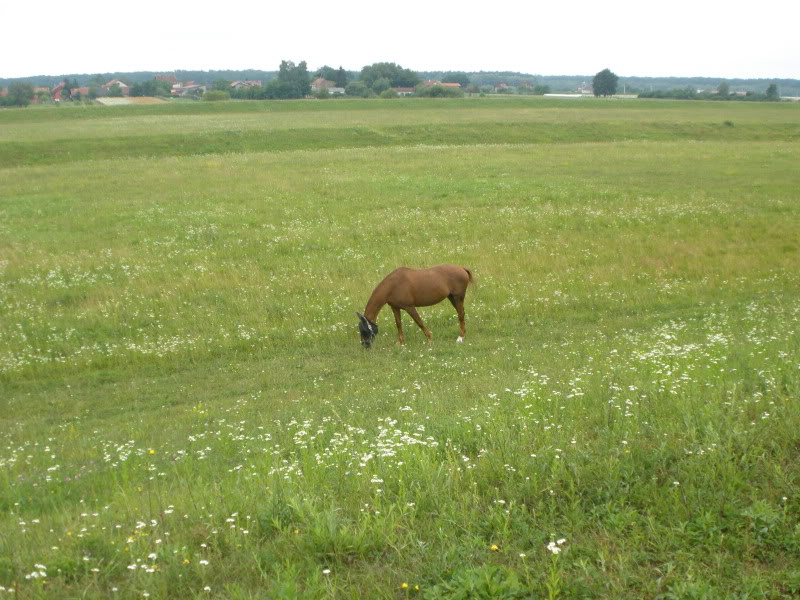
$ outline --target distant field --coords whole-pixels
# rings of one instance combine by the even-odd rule
[[[39,598],[793,598],[800,594],[800,182],[800,105],[522,98],[449,100],[242,102],[0,110],[0,596]],[[478,279],[466,300],[467,341],[456,345],[457,319],[449,303],[419,310],[435,337],[430,345],[406,315],[406,345],[398,348],[391,311],[383,309],[376,347],[365,352],[358,342],[356,315],[379,280],[397,265],[425,266],[445,262],[467,265]]]
[[[96,101],[105,106],[143,105],[162,104],[166,103],[167,101],[163,99],[154,97],[130,97],[118,98],[107,97],[103,98],[100,98]]]

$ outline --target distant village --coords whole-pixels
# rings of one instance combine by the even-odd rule
[[[45,102],[60,103],[64,101],[95,101],[105,104],[121,103],[121,99],[132,99],[149,96],[198,99],[209,91],[226,92],[233,98],[258,98],[264,95],[259,93],[268,82],[256,79],[245,79],[233,81],[216,81],[212,83],[193,81],[179,81],[175,74],[156,74],[150,82],[131,84],[116,77],[101,84],[98,80],[92,85],[78,85],[74,79],[71,86],[68,78],[51,87],[33,86],[30,102],[36,104]],[[432,95],[495,94],[542,94],[548,92],[550,88],[525,81],[516,81],[513,85],[501,81],[492,85],[472,85],[465,76],[460,82],[435,79],[421,80],[415,77],[416,85],[388,85],[392,96],[404,97],[418,95],[429,95],[422,90],[441,89],[442,93]],[[364,96],[364,87],[359,88],[360,81],[348,82],[345,76],[344,84],[322,77],[318,73],[308,87],[307,97]],[[592,86],[584,83],[576,90],[576,93],[592,95]],[[8,96],[9,89],[0,89],[0,96]],[[367,86],[366,91],[371,94],[375,91],[374,86]]]
[[[21,82],[9,85],[8,89],[0,88],[0,106],[71,102],[95,102],[108,105],[117,104],[161,102],[168,98],[216,100],[235,99],[268,99],[350,97],[393,97],[424,96],[455,97],[469,95],[501,94],[540,95],[564,97],[618,96],[623,97],[728,100],[797,100],[797,98],[781,97],[778,88],[773,83],[764,93],[754,91],[752,84],[747,91],[732,88],[723,80],[717,88],[702,88],[697,84],[673,89],[644,89],[640,80],[638,88],[623,82],[617,85],[618,77],[606,69],[590,81],[573,78],[570,86],[557,84],[558,93],[552,93],[549,85],[537,81],[536,77],[519,74],[497,73],[494,82],[484,74],[451,73],[441,75],[442,79],[423,79],[416,73],[393,63],[377,63],[362,69],[361,78],[352,81],[341,66],[338,71],[325,66],[314,74],[307,71],[304,62],[297,65],[287,61],[281,65],[282,71],[277,78],[229,80],[217,79],[211,83],[204,81],[179,81],[177,74],[155,74],[151,79],[132,84],[120,78],[113,78],[103,83],[100,76],[95,76],[90,85],[66,78],[50,88]],[[378,68],[379,72],[371,78],[363,76],[371,68]],[[604,81],[597,79],[605,73],[612,79]],[[504,76],[511,75],[510,79],[502,80]]]
[[[32,102],[37,103],[49,100],[57,103],[66,100],[92,99],[100,101],[105,98],[130,98],[133,87],[119,79],[112,79],[100,86],[84,86],[68,88],[66,82],[62,81],[53,87],[34,86]],[[170,96],[178,98],[198,97],[213,88],[211,84],[192,81],[179,82],[175,75],[155,75],[154,80],[170,83]],[[311,97],[326,92],[329,96],[346,95],[346,88],[338,86],[333,81],[318,77],[311,82]],[[523,82],[518,86],[512,86],[502,82],[492,86],[483,86],[479,89],[475,89],[473,93],[514,93],[517,87],[533,90],[533,84]],[[259,80],[237,80],[229,83],[230,92],[262,87],[264,83]],[[461,90],[463,86],[456,82],[444,82],[437,80],[426,80],[418,84],[426,87],[439,86]],[[399,86],[394,88],[398,96],[414,96],[417,92],[419,87]],[[591,85],[584,83],[575,92],[590,95],[594,92]]]

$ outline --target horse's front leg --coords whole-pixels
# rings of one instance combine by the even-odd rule
[[[391,307],[395,317],[396,326],[398,331],[398,345],[404,344],[404,336],[402,328],[401,317],[401,313],[399,308],[391,306]]]

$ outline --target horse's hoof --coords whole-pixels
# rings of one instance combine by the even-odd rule
[[[463,337],[459,336],[456,341],[456,343],[463,343],[464,339]]]

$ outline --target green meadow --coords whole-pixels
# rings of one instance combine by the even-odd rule
[[[39,107],[0,111],[0,598],[448,599],[784,599],[800,593],[800,104],[520,98],[195,103],[114,107]],[[423,267],[440,263],[467,265],[477,279],[466,295],[466,341],[457,345],[458,321],[449,302],[420,310],[433,343],[404,315],[405,345],[399,347],[390,309],[379,315],[380,333],[370,351],[359,344],[356,316],[379,281],[396,266]]]

